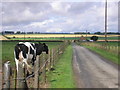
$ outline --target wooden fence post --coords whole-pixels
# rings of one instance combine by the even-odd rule
[[[9,89],[10,89],[10,75],[11,71],[10,66],[10,61],[7,61],[4,65],[4,82],[5,82],[3,87]]]
[[[110,46],[108,44],[108,51],[110,51]]]
[[[45,61],[46,62],[45,65],[45,77],[44,75],[45,79],[45,85],[47,80],[46,76],[47,78],[46,74],[47,62]]]
[[[51,64],[51,68],[53,68],[54,64],[54,49],[52,49],[52,54],[51,58],[52,56]]]
[[[38,54],[36,57],[35,68],[34,72],[35,70],[35,74],[34,79],[35,77],[34,82],[34,88],[39,88],[39,73],[40,61],[40,56]]]
[[[42,72],[43,78],[42,81],[43,79],[43,83],[44,85],[45,81],[46,76],[45,78],[46,74],[46,63],[45,54],[43,54],[43,59],[42,57],[43,61],[43,67]]]
[[[48,68],[50,72],[51,66],[51,50],[49,50],[49,54],[48,59],[49,59]]]
[[[57,49],[57,60],[59,57],[59,46]]]
[[[56,54],[57,51],[55,47],[53,50],[53,67],[55,64],[56,56],[57,52]]]
[[[18,88],[19,88],[23,89],[28,88],[25,78],[25,73],[26,75],[25,70],[25,63],[19,63],[18,65],[17,78],[17,84]]]

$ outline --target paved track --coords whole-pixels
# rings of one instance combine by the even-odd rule
[[[75,77],[77,84],[78,88],[118,88],[118,67],[115,63],[114,65],[113,63],[106,60],[95,53],[94,53],[91,51],[83,47],[79,46],[75,44],[73,44],[73,67],[75,75]]]

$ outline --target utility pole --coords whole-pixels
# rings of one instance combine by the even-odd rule
[[[87,39],[87,29],[86,31],[86,41]]]
[[[25,29],[24,31],[24,43],[25,41]]]
[[[105,5],[105,40],[107,43],[107,0],[106,0]]]

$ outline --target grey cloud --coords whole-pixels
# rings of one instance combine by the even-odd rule
[[[52,32],[56,29],[60,31],[58,32],[68,32],[83,31],[87,30],[92,32],[96,30],[96,31],[99,30],[104,31],[104,3],[98,2],[56,2],[58,3],[52,2],[30,2],[22,2],[16,3],[11,2],[5,3],[4,1],[3,6],[3,13],[4,11],[3,18],[3,26],[5,31],[5,29],[10,30],[8,29],[17,30],[33,31],[48,32]],[[112,15],[108,18],[110,18],[109,20],[113,22],[117,19],[117,15],[112,14]],[[55,22],[47,22],[49,23],[42,25],[44,26],[40,26],[40,24],[46,21],[50,21],[48,20],[52,20]],[[117,27],[114,23],[112,23],[111,23],[110,27],[113,28],[114,28]],[[33,22],[34,24],[34,26],[30,26]],[[51,3],[54,3],[52,7]],[[111,9],[114,7],[109,8]],[[57,8],[57,9],[55,8],[56,6]],[[111,13],[112,13],[112,9],[111,11]],[[117,13],[116,11],[115,14]],[[113,24],[114,24],[114,27],[113,26]]]
[[[42,20],[41,21],[45,19],[47,19],[47,13],[49,12],[50,6],[48,3],[37,3],[31,2],[33,3],[29,2],[23,2],[25,3],[20,2],[20,3],[11,2],[9,3],[3,3],[3,13],[4,11],[3,18],[3,25],[7,25],[12,24],[10,25],[15,24],[20,24],[18,23],[23,24],[29,23],[34,21],[38,21]]]
[[[71,3],[71,9],[69,9],[69,12],[76,14],[79,14],[84,12],[94,4],[94,2],[82,2],[80,3],[75,2]]]

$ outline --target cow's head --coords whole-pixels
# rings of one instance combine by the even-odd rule
[[[48,47],[44,42],[43,44],[41,43],[37,44],[35,44],[36,50],[36,55],[40,55],[42,52],[46,52],[46,54],[48,54],[48,50],[49,52]]]
[[[45,43],[44,43],[43,44],[43,52],[46,52],[47,55],[49,50],[48,47]]]

